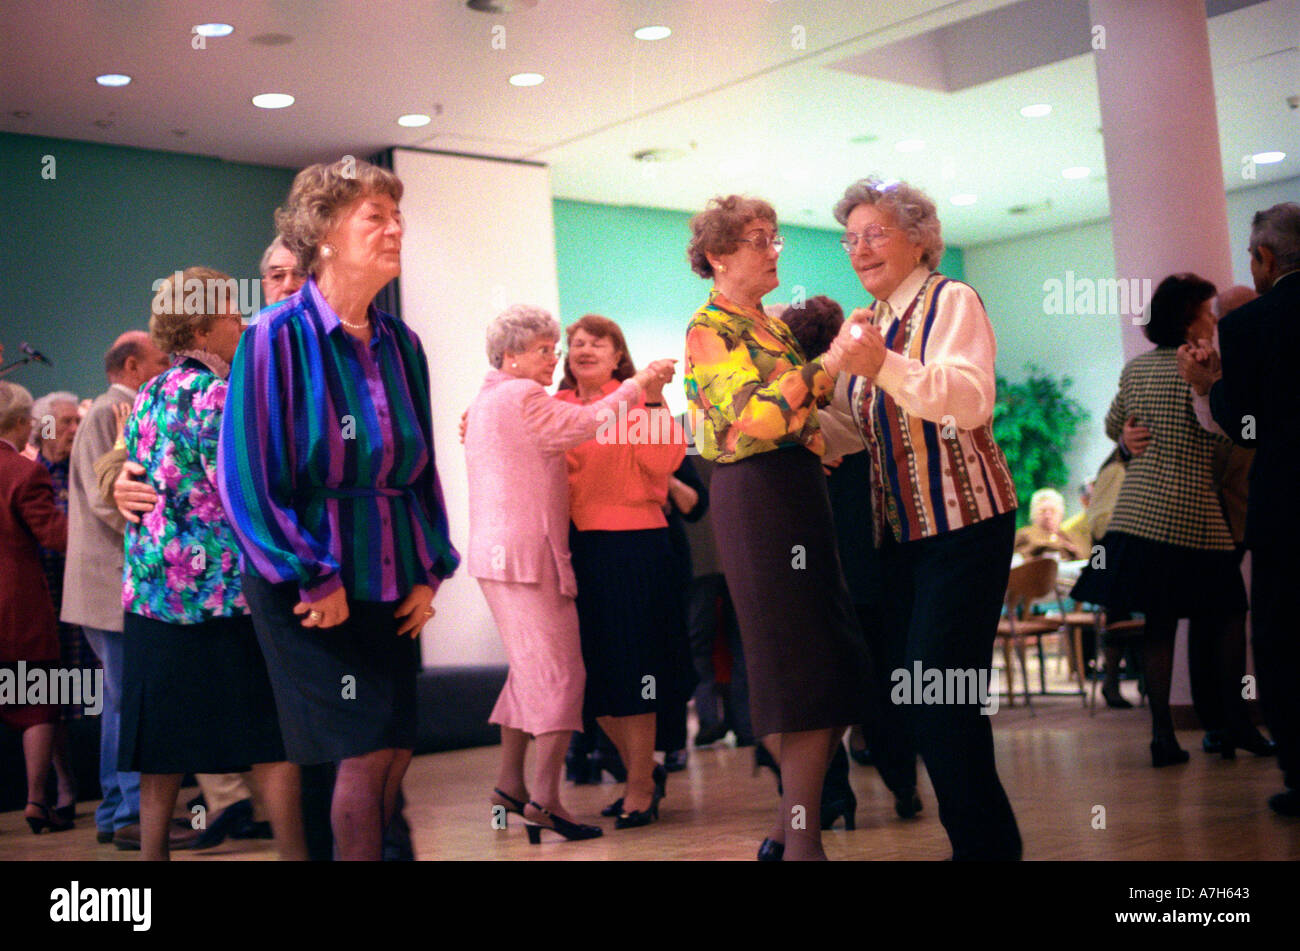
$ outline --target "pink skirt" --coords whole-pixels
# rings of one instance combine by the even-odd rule
[[[506,648],[509,668],[506,682],[488,721],[535,735],[553,732],[581,730],[585,677],[575,600],[560,593],[558,575],[553,569],[544,583],[534,584],[478,579]]]

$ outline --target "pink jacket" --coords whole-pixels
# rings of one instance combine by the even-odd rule
[[[565,451],[595,437],[603,412],[617,411],[619,402],[639,400],[639,387],[630,379],[601,400],[582,406],[552,398],[539,383],[494,370],[488,373],[483,387],[469,410],[465,443],[469,493],[469,540],[467,566],[470,576],[508,582],[538,583],[543,579],[548,558],[554,562],[563,595],[576,596],[577,588],[571,565],[569,547],[569,490]]]

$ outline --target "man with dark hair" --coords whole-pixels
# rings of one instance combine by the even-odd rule
[[[118,433],[114,406],[133,403],[138,387],[168,367],[166,357],[144,331],[133,331],[120,335],[104,357],[109,389],[95,400],[73,439],[68,477],[68,538],[61,620],[81,626],[104,668],[106,694],[101,717],[100,781],[104,797],[95,815],[101,843],[112,841],[120,848],[139,848],[139,774],[117,772],[119,716],[123,656],[122,635],[123,623],[122,590],[124,518],[99,496],[93,462],[112,447]]]
[[[1300,204],[1282,203],[1255,214],[1249,246],[1251,274],[1260,297],[1233,310],[1219,324],[1221,377],[1208,390],[1214,420],[1238,445],[1254,446],[1257,450],[1251,470],[1244,543],[1252,552],[1252,638],[1261,706],[1275,742],[1286,789],[1270,798],[1269,807],[1283,816],[1300,817],[1300,672],[1300,641],[1291,629],[1289,588],[1293,584],[1294,540],[1300,530],[1300,507],[1293,487],[1300,468],[1300,395],[1294,385],[1294,355],[1300,347]]]

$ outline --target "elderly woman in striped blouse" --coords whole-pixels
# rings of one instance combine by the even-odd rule
[[[996,340],[980,298],[971,287],[936,272],[944,248],[935,205],[926,195],[904,182],[888,185],[867,178],[849,186],[833,213],[846,230],[841,243],[873,306],[853,311],[850,329],[865,347],[846,354],[845,367],[854,377],[827,413],[828,456],[864,448],[871,453],[875,527],[884,578],[885,670],[914,669],[974,671],[988,668],[1012,553],[1016,496],[1006,460],[992,437]],[[1015,818],[997,774],[989,719],[981,713],[979,697],[911,707],[886,703],[887,730],[910,730],[933,784],[955,859],[1015,859],[1023,850]],[[904,768],[911,775],[891,778],[891,788],[916,779],[914,758]]]
[[[402,182],[384,169],[352,160],[311,166],[298,173],[277,219],[280,237],[310,276],[299,293],[265,311],[244,336],[232,366],[221,436],[220,489],[243,556],[244,588],[267,662],[289,758],[303,765],[338,761],[331,822],[339,858],[376,860],[415,741],[417,634],[432,615],[433,593],[460,561],[452,546],[434,456],[427,361],[416,333],[373,306],[375,294],[400,273]]]

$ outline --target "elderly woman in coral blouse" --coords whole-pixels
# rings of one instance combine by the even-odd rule
[[[575,602],[577,590],[569,553],[569,490],[565,451],[594,438],[602,420],[617,413],[621,404],[636,405],[653,382],[660,386],[673,376],[673,360],[655,361],[594,403],[579,405],[551,398],[546,392],[558,362],[559,325],[548,312],[516,304],[497,317],[487,329],[487,353],[493,367],[468,412],[465,440],[469,489],[470,533],[468,564],[470,574],[478,579],[505,644],[509,663],[508,678],[489,720],[501,726],[502,761],[492,799],[493,807],[524,816],[531,843],[540,843],[540,830],[546,827],[573,841],[601,836],[601,827],[576,823],[560,799],[560,775],[572,731],[581,729],[585,676]],[[530,791],[524,775],[525,752],[531,738],[538,744]]]

